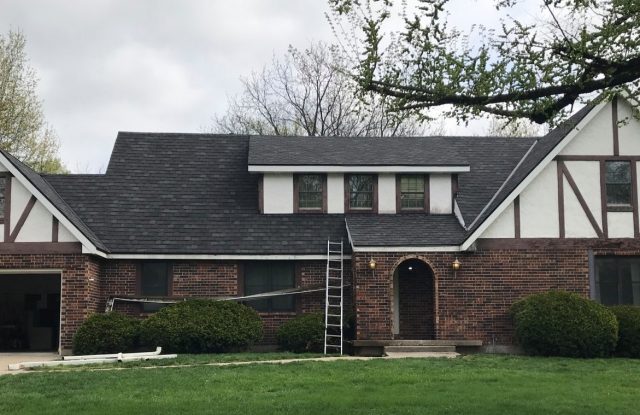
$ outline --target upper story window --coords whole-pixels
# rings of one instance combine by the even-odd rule
[[[321,174],[301,174],[294,177],[294,207],[298,213],[307,211],[312,212],[321,212],[326,211],[326,176]]]
[[[346,176],[347,211],[374,211],[377,209],[376,184],[376,176],[371,174],[354,174]]]
[[[628,207],[632,206],[631,166],[629,161],[606,161],[606,187],[607,207]]]
[[[426,175],[400,175],[397,180],[398,202],[397,210],[402,211],[424,211],[427,207],[428,189],[427,191],[428,181]]]
[[[245,264],[244,271],[244,295],[250,295],[293,288],[295,287],[295,265],[291,262],[266,261],[262,262],[249,262]],[[295,311],[295,301],[292,295],[285,296],[276,296],[269,298],[258,300],[249,301],[246,303],[258,311],[267,312],[288,312]]]

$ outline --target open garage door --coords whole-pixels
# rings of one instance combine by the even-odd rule
[[[60,276],[56,274],[0,274],[0,351],[57,351],[59,342],[60,314],[60,297],[61,285]]]

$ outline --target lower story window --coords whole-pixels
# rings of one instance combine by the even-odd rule
[[[640,257],[622,257],[608,256],[608,257],[595,257],[595,276],[596,298],[599,302],[605,305],[616,305],[621,304],[640,305]]]
[[[250,295],[287,289],[295,287],[295,268],[294,263],[288,262],[268,262],[254,262],[246,263],[245,268],[244,285],[245,295]],[[279,296],[258,300],[248,301],[247,304],[258,311],[265,312],[290,312],[295,310],[294,296],[289,295],[285,296]]]
[[[169,264],[165,262],[144,262],[141,264],[140,281],[140,295],[146,297],[165,297],[170,295],[170,283]],[[149,303],[143,303],[143,311],[148,312],[157,311],[161,306],[157,304]]]

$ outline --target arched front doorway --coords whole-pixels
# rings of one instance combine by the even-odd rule
[[[396,267],[393,277],[393,334],[395,339],[435,339],[435,296],[434,275],[429,265],[417,258],[412,258],[404,261]]]

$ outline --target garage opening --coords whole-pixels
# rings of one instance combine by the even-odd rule
[[[61,285],[60,276],[55,274],[36,275],[32,274],[0,274],[0,351],[57,351],[59,342],[60,314],[60,289]]]

